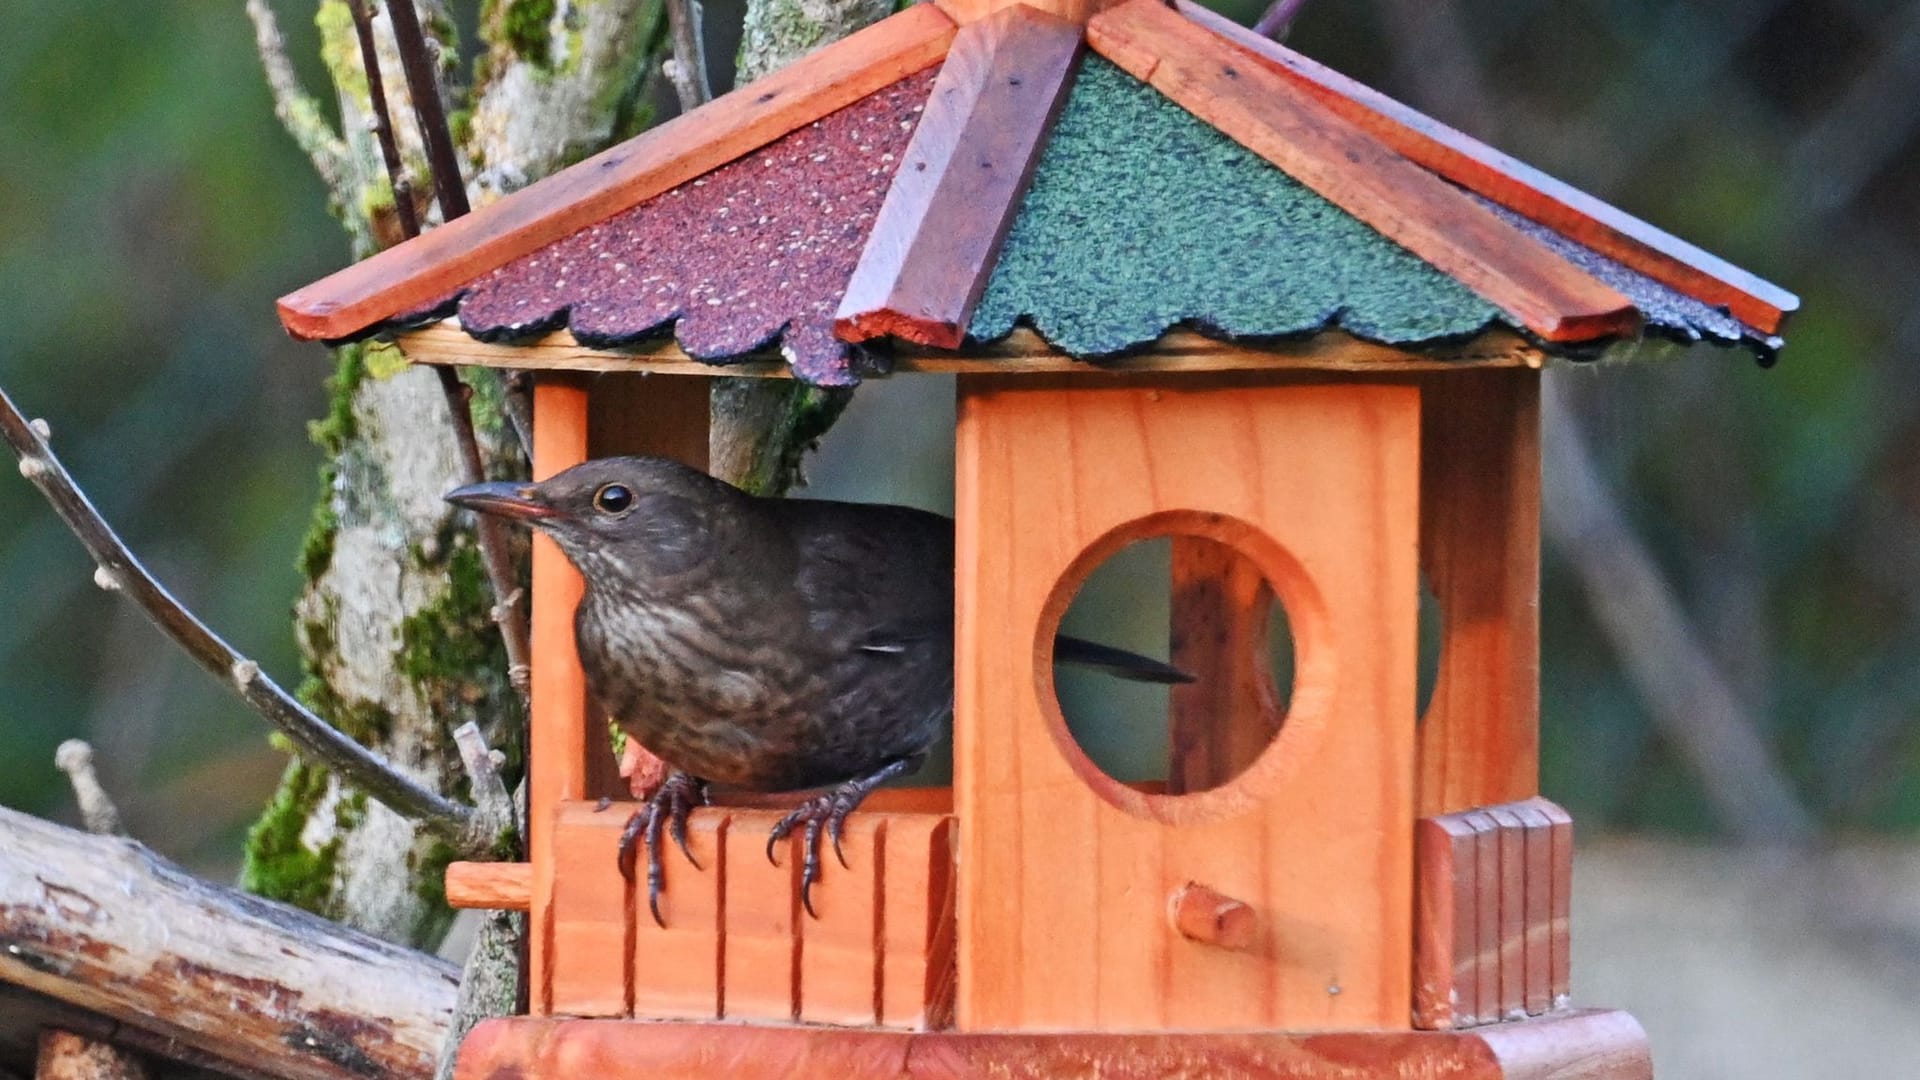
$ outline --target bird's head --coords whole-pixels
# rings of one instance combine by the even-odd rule
[[[643,457],[614,457],[587,461],[537,483],[495,482],[468,485],[449,492],[444,498],[455,505],[529,526],[548,534],[591,583],[636,577],[654,577],[682,573],[703,563],[712,555],[715,525],[742,493],[694,469],[666,459]]]

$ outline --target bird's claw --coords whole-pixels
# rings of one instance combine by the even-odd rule
[[[709,802],[706,782],[677,770],[670,774],[655,792],[629,819],[620,837],[617,864],[624,879],[634,881],[638,849],[643,840],[648,856],[647,877],[649,909],[656,924],[664,928],[666,924],[658,905],[665,883],[661,843],[663,831],[672,839],[695,870],[703,869],[688,847],[686,827],[687,818],[693,809]]]
[[[804,825],[801,874],[801,902],[809,916],[818,917],[811,902],[811,887],[820,877],[819,839],[824,826],[836,857],[843,868],[851,869],[841,844],[847,818],[873,790],[888,781],[911,770],[918,763],[904,759],[891,762],[871,774],[851,780],[804,802],[784,816],[771,830],[766,852],[769,861],[777,866],[776,848],[799,826]]]

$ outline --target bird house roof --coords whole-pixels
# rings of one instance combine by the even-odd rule
[[[1317,340],[1329,333],[1449,359],[1495,332],[1540,354],[1581,358],[1644,335],[1743,346],[1768,359],[1798,298],[1192,3],[1130,0],[1078,24],[1020,4],[982,12],[922,2],[792,65],[492,204],[282,298],[281,320],[295,337],[337,341],[445,322],[437,334],[513,345],[539,339],[556,348],[547,366],[620,367],[622,352],[670,349],[707,364],[738,363],[778,349],[798,378],[846,385],[905,357],[972,357],[987,366],[1010,337],[1038,335],[1053,352],[1096,362],[1194,337],[1256,343]]]

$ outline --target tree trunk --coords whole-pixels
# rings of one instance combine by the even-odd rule
[[[450,791],[465,782],[449,732],[469,718],[479,721],[492,744],[512,751],[524,721],[490,614],[494,603],[470,529],[440,498],[461,476],[442,393],[432,372],[407,368],[385,347],[351,346],[338,350],[329,416],[314,427],[324,455],[322,497],[300,563],[308,583],[295,611],[307,675],[302,695],[334,724],[428,784]],[[471,199],[480,205],[617,140],[648,120],[642,92],[662,53],[664,22],[660,0],[500,0],[487,6],[473,88],[448,93],[452,128],[469,167]],[[316,767],[294,760],[280,790],[249,836],[243,882],[248,888],[391,940],[424,947],[437,942],[449,920],[439,880],[450,851]],[[372,107],[349,10],[344,0],[324,0],[317,6],[323,51],[339,102],[344,153],[329,178],[335,207],[360,257],[400,239],[391,186],[367,123]],[[418,202],[432,187],[383,11],[376,20],[386,95]],[[476,424],[491,474],[517,475],[525,463],[500,408],[499,382],[489,373],[471,373]],[[451,23],[439,3],[420,3],[423,24],[444,58],[457,55]]]

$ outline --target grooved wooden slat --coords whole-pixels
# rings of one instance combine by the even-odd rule
[[[1270,745],[1283,719],[1268,664],[1268,622],[1273,602],[1272,590],[1256,566],[1226,545],[1199,537],[1175,537],[1171,543],[1171,609],[1170,662],[1197,678],[1193,682],[1171,688],[1168,793],[1207,790],[1247,768]]]
[[[660,904],[666,927],[654,923],[648,906],[644,874],[637,875],[631,907],[633,923],[633,1015],[644,1018],[711,1019],[721,1016],[721,992],[723,879],[729,820],[726,810],[703,807],[689,816],[688,846],[699,865],[697,869],[671,844],[666,854],[666,887]]]
[[[1552,821],[1544,807],[1545,800],[1535,799],[1518,804],[1515,809],[1525,825],[1525,908],[1524,927],[1525,1007],[1527,1014],[1538,1015],[1552,1008],[1553,991],[1551,983],[1552,919]]]
[[[842,841],[849,866],[842,866],[832,852],[830,843],[824,845],[822,878],[813,886],[812,897],[816,918],[802,914],[799,924],[802,941],[800,972],[801,1021],[868,1026],[878,1022],[882,948],[880,937],[885,884],[884,838],[889,818],[871,812],[850,815]]]
[[[1065,97],[1081,46],[1081,26],[1023,5],[1004,8],[961,29],[954,40],[838,310],[835,331],[843,340],[860,341],[885,335],[943,348],[959,346],[1053,121]]]
[[[1422,379],[1421,558],[1441,614],[1442,646],[1438,676],[1419,734],[1418,813],[1430,816],[1528,798],[1538,790],[1539,602],[1540,528],[1539,373],[1518,370],[1458,372]]]
[[[1230,40],[1293,85],[1419,165],[1550,228],[1669,287],[1707,303],[1726,307],[1735,317],[1765,333],[1778,333],[1786,316],[1800,306],[1795,295],[1453,129],[1189,0],[1174,0],[1183,16]]]
[[[1579,1012],[1460,1032],[1240,1033],[910,1033],[822,1027],[669,1023],[655,1024],[526,1018],[483,1021],[463,1046],[455,1074],[458,1080],[506,1080],[510,1078],[643,1076],[653,1080],[788,1080],[792,1078],[931,1080],[1061,1077],[1133,1080],[1210,1076],[1266,1080],[1351,1080],[1360,1076],[1474,1080],[1652,1080],[1646,1034],[1623,1012]]]
[[[1490,808],[1487,812],[1497,826],[1499,858],[1499,894],[1497,900],[1499,925],[1498,960],[1500,993],[1498,1019],[1512,1019],[1525,1015],[1526,991],[1525,943],[1527,914],[1525,885],[1526,859],[1525,824],[1512,804]]]
[[[584,796],[586,737],[585,684],[574,641],[573,614],[584,589],[581,578],[550,538],[536,534],[532,540],[529,759],[529,854],[534,867],[534,893],[529,923],[530,1009],[536,1015],[551,1012],[551,903],[554,883],[553,824],[560,803]],[[545,376],[535,380],[532,476],[539,481],[586,459],[587,451],[587,394],[582,384],[564,376]]]
[[[1173,330],[1140,352],[1098,365],[1077,360],[1050,347],[1033,331],[1019,329],[1004,340],[974,347],[961,354],[921,351],[897,345],[892,360],[892,371],[993,374],[1069,373],[1097,376],[1104,372],[1200,372],[1226,370],[1327,370],[1357,372],[1457,371],[1466,368],[1540,367],[1546,358],[1538,348],[1506,330],[1494,330],[1468,343],[1415,352],[1361,341],[1334,330],[1307,339],[1250,346],[1217,341],[1189,331]],[[670,340],[636,349],[606,350],[584,347],[565,329],[530,342],[512,345],[482,343],[465,334],[452,319],[400,335],[401,349],[415,362],[542,370],[565,370],[706,376],[718,373],[715,366],[690,358]],[[728,364],[723,371],[729,377],[791,378],[790,368],[775,358]]]
[[[1440,1030],[1476,1024],[1479,1011],[1476,977],[1476,854],[1476,831],[1458,816],[1426,817],[1416,821],[1413,1023],[1417,1029]]]
[[[777,811],[732,810],[725,847],[724,961],[722,969],[723,1013],[727,1019],[794,1021],[799,1015],[799,951],[802,946],[795,920],[806,917],[799,909],[799,839],[797,834],[775,848],[778,866],[768,861],[765,838],[783,814]]]
[[[951,1025],[954,988],[954,887],[952,857],[953,818],[944,815],[904,814],[890,817],[885,835],[885,905],[880,980],[880,1021],[884,1026],[924,1031]]]
[[[1501,930],[1499,901],[1501,893],[1499,829],[1496,821],[1484,811],[1475,811],[1466,815],[1465,820],[1474,831],[1475,855],[1474,901],[1472,909],[1475,926],[1476,947],[1474,961],[1476,1011],[1476,1023],[1494,1022],[1501,1018],[1500,944]]]
[[[620,832],[629,815],[619,803],[600,811],[595,803],[572,802],[557,809],[553,848],[556,880],[551,897],[551,1012],[560,1015],[614,1017],[629,1014],[632,948],[629,937],[629,893],[615,868]]]
[[[1278,76],[1266,66],[1155,0],[1132,0],[1095,17],[1088,25],[1088,39],[1093,48],[1210,124],[1518,319],[1527,329],[1549,341],[1574,342],[1635,333],[1641,317],[1626,297],[1590,276],[1463,193],[1403,157]]]
[[[460,909],[504,910],[525,911],[531,906],[532,880],[532,867],[531,863],[509,862],[488,863],[457,861],[448,864],[443,881],[449,906]]]
[[[793,64],[498,201],[281,298],[278,305],[285,329],[301,339],[332,339],[352,335],[380,321],[431,304],[477,276],[729,162],[846,105],[940,61],[955,33],[955,24],[933,4],[914,5]]]
[[[957,444],[957,610],[955,784],[960,900],[958,1025],[963,1031],[1068,1029],[1401,1028],[1410,1025],[1414,617],[1416,599],[1418,395],[1409,385],[1286,382],[1239,376],[1087,381],[975,376],[962,379]],[[1159,531],[1203,535],[1231,543],[1258,564],[1288,604],[1303,651],[1294,708],[1272,751],[1227,786],[1178,798],[1141,792],[1101,773],[1077,751],[1043,688],[1044,638],[1083,573],[1128,542]],[[1166,919],[1169,897],[1192,880],[1251,905],[1262,929],[1251,950],[1225,950],[1182,938]]]
[[[1549,802],[1543,807],[1551,823],[1552,847],[1552,873],[1550,979],[1552,990],[1552,1004],[1554,1008],[1564,1007],[1570,998],[1571,907],[1573,842],[1573,822],[1565,810]]]

